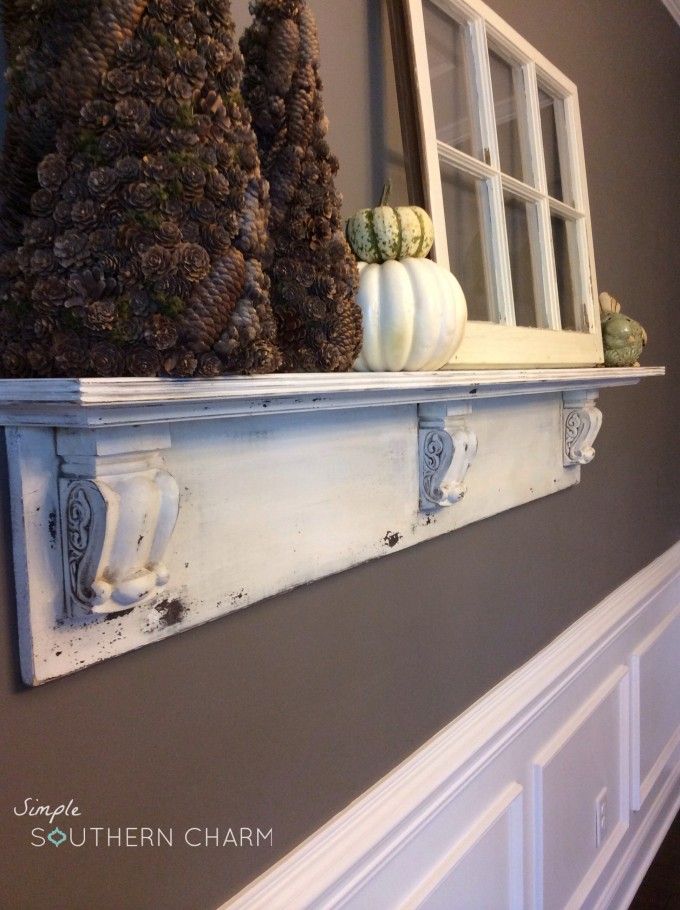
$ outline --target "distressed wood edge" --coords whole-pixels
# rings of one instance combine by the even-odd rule
[[[91,407],[166,402],[201,402],[209,399],[226,401],[293,396],[310,396],[321,410],[329,396],[346,393],[354,396],[354,404],[360,406],[365,395],[411,391],[413,403],[417,403],[419,394],[432,390],[460,390],[465,388],[506,387],[509,395],[513,386],[551,382],[567,390],[572,383],[591,382],[594,387],[665,375],[666,368],[662,366],[613,368],[600,366],[540,367],[530,365],[510,368],[497,366],[426,372],[315,374],[289,374],[242,377],[231,376],[218,379],[123,378],[111,379],[0,379],[0,413],[11,406],[30,406],[37,408],[50,405]]]

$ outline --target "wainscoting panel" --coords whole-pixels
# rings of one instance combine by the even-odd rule
[[[625,668],[619,668],[577,713],[572,716],[534,760],[534,789],[536,862],[536,910],[555,910],[580,907],[629,827],[629,677]]]
[[[665,767],[669,757],[680,741],[680,608],[659,625],[633,653],[630,660],[632,684],[632,708],[633,718],[631,760],[633,771],[632,803],[634,809],[639,810]],[[675,697],[668,696],[675,692]]]
[[[222,910],[498,910],[626,910],[680,804],[680,542],[614,592],[525,665],[502,682],[361,797],[224,906]]]
[[[480,893],[494,893],[497,907],[506,910],[521,910],[523,903],[522,787],[515,783],[477,822],[420,884],[416,890],[402,905],[403,910],[469,910],[475,903]]]

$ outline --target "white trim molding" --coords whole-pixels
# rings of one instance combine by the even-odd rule
[[[675,648],[667,637],[680,606],[680,542],[605,599],[523,667],[503,681],[391,773],[224,906],[221,910],[336,910],[340,908],[390,910],[420,907],[468,910],[471,906],[542,908],[544,882],[551,882],[550,906],[604,910],[625,910],[679,806],[680,744],[668,749],[669,729],[656,730],[654,716],[641,719],[631,708],[630,659],[651,647]],[[654,776],[637,812],[630,809],[635,789],[628,749],[641,746],[651,762],[659,751]],[[658,677],[652,660],[647,667],[649,691],[666,704],[675,699],[680,686],[680,654],[668,675],[669,660],[662,660]],[[660,717],[672,717],[657,703]]]

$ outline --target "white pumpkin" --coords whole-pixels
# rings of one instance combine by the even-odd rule
[[[364,346],[354,369],[358,371],[386,372],[401,371],[435,371],[447,364],[461,343],[467,319],[467,308],[464,294],[456,278],[448,271],[430,260],[410,258],[378,264],[359,263],[360,281],[358,300],[363,316]]]

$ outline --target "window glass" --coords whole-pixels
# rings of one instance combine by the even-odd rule
[[[555,106],[558,102],[543,89],[539,88],[539,100],[541,119],[541,128],[546,169],[548,193],[551,197],[572,204],[572,200],[566,199],[564,191],[556,122],[556,110]]]
[[[441,170],[444,202],[448,229],[447,234],[450,265],[451,270],[461,284],[467,300],[469,318],[475,320],[489,320],[488,289],[484,258],[484,249],[482,237],[483,207],[485,203],[485,195],[482,181],[473,178],[442,162]]]
[[[517,325],[532,327],[538,326],[537,317],[534,272],[539,267],[539,263],[535,262],[530,236],[529,217],[534,215],[533,206],[507,194],[505,194],[505,212],[515,311],[515,317]]]
[[[574,272],[577,265],[576,225],[554,215],[551,217],[560,310],[563,330],[577,330],[576,314],[577,299],[574,281]]]
[[[512,67],[491,50],[489,55],[494,105],[494,114],[496,123],[501,172],[524,181],[517,105]]]
[[[437,138],[452,147],[473,155],[473,146],[466,61],[463,29],[457,22],[448,16],[432,3],[427,0],[423,6],[430,77],[434,109]]]

